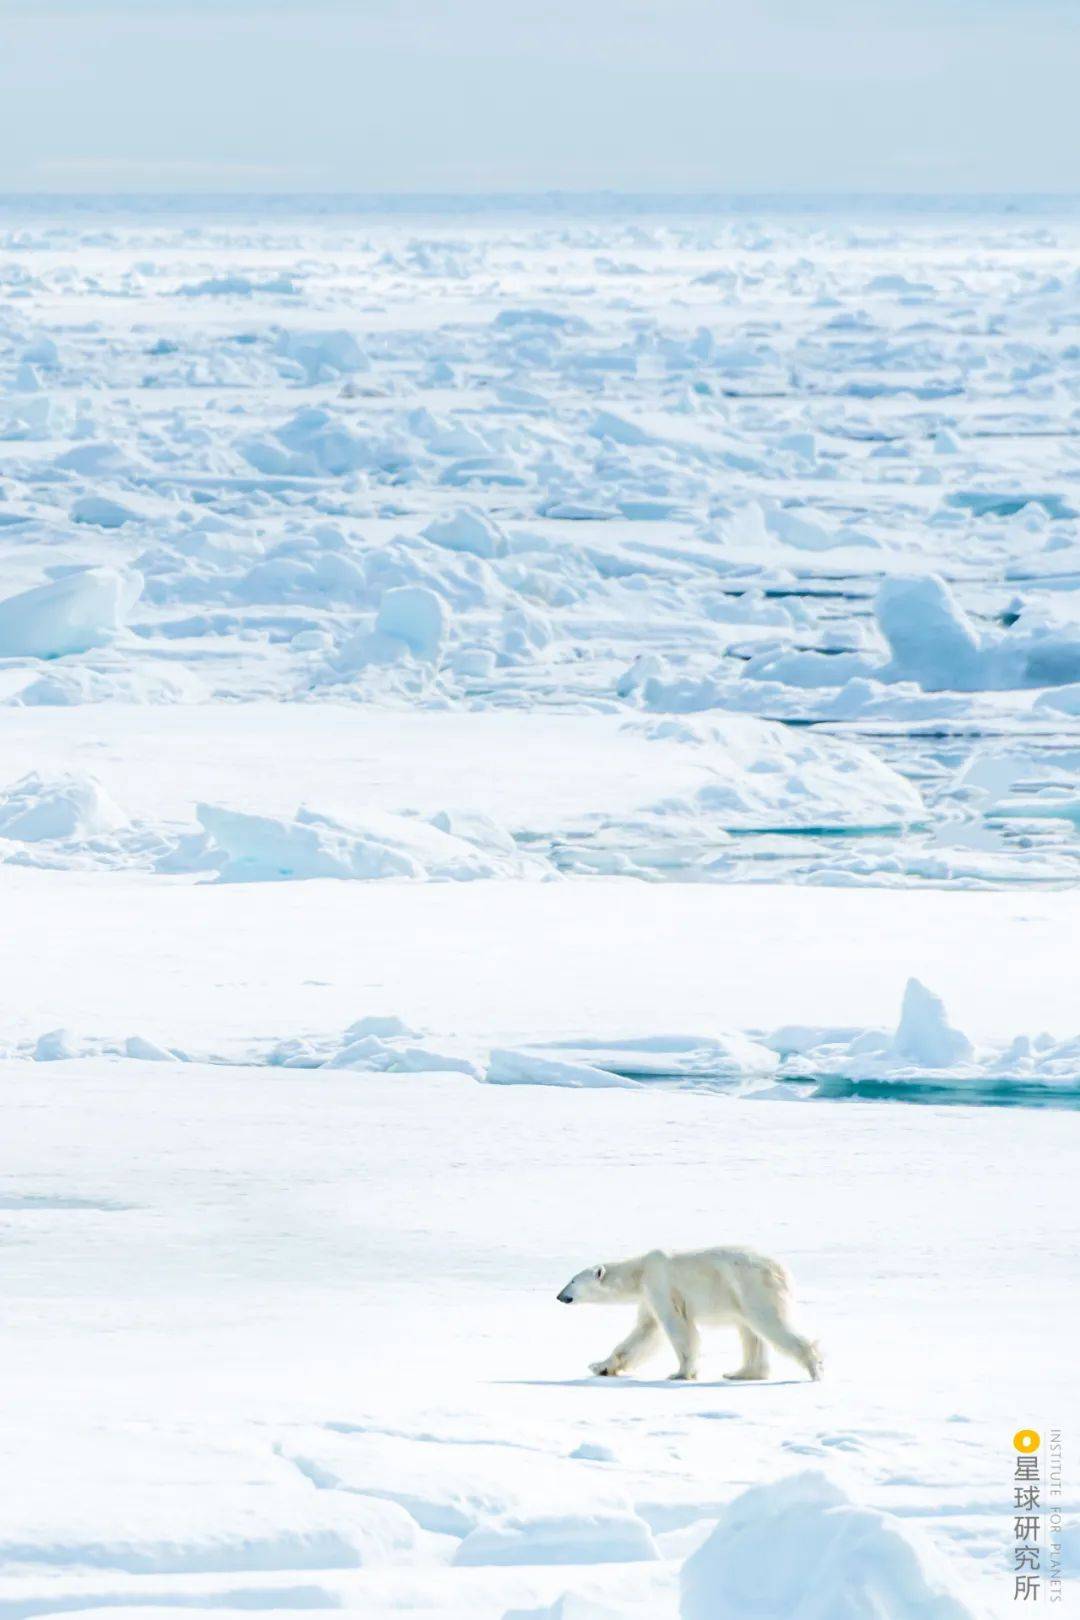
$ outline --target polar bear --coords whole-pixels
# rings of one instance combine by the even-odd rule
[[[670,1254],[658,1249],[638,1258],[594,1266],[577,1273],[556,1296],[561,1303],[637,1303],[638,1315],[635,1327],[603,1360],[590,1365],[597,1376],[614,1376],[632,1369],[656,1349],[665,1334],[678,1356],[678,1370],[670,1377],[688,1381],[698,1377],[699,1323],[736,1325],[742,1342],[743,1363],[729,1378],[750,1380],[768,1377],[768,1343],[797,1361],[815,1381],[823,1375],[819,1347],[796,1332],[789,1321],[791,1283],[783,1265],[745,1248],[715,1248]]]

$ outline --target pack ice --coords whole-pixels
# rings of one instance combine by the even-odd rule
[[[1010,1612],[1011,1437],[1020,1423],[1070,1427],[1080,1043],[1072,985],[1080,822],[1078,210],[1067,200],[762,204],[746,199],[27,199],[0,199],[0,1018],[3,1457],[13,1486],[0,1545],[0,1604],[21,1618],[73,1610],[201,1608],[547,1620],[949,1620]],[[742,1242],[784,1259],[828,1362],[825,1382],[725,1380],[739,1346],[710,1335],[698,1384],[669,1384],[659,1359],[625,1379],[592,1380],[587,1367],[631,1323],[553,1303],[567,1274],[621,1255]]]

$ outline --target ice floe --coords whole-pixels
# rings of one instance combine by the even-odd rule
[[[460,1035],[418,1030],[398,1015],[367,1014],[339,1033],[304,1032],[281,1039],[249,1039],[218,1052],[138,1034],[102,1037],[60,1028],[0,1049],[1,1054],[35,1058],[130,1057],[154,1061],[227,1062],[238,1067],[339,1071],[375,1074],[455,1074],[492,1085],[595,1089],[692,1088],[753,1101],[802,1101],[857,1096],[1009,1105],[1024,1102],[1071,1108],[1080,1104],[1080,1035],[1063,1038],[1046,1033],[1018,1033],[1005,1039],[975,1041],[951,1025],[942,1000],[914,978],[908,981],[896,1029],[785,1024],[770,1031],[733,1029],[707,1034],[680,1033],[576,1037],[492,1047]]]

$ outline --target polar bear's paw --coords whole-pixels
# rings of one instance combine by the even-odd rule
[[[590,1372],[597,1377],[612,1377],[617,1375],[618,1369],[615,1363],[609,1359],[590,1364]]]
[[[698,1372],[696,1368],[688,1368],[678,1370],[669,1375],[668,1381],[696,1381],[698,1377]]]

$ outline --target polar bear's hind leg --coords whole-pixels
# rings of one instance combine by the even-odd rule
[[[740,1321],[737,1325],[742,1346],[743,1358],[741,1366],[733,1372],[723,1375],[730,1380],[754,1381],[767,1378],[769,1371],[768,1349],[765,1340],[746,1323]]]
[[[788,1322],[784,1299],[759,1298],[745,1302],[744,1311],[748,1323],[755,1333],[801,1365],[813,1380],[820,1380],[823,1370],[821,1357],[817,1345],[797,1333]]]

